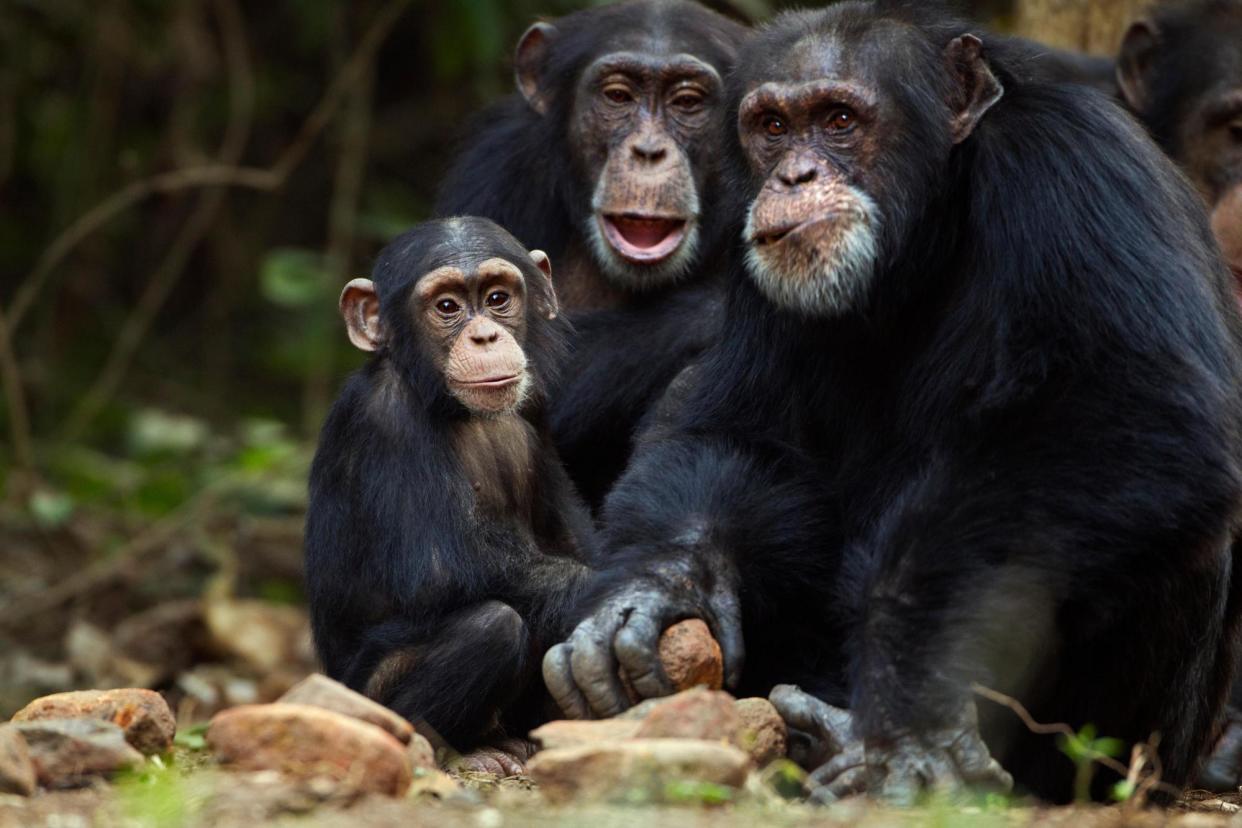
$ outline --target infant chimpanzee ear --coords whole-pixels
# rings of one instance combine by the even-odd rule
[[[544,276],[544,283],[541,293],[543,298],[539,306],[540,312],[548,319],[554,319],[558,315],[559,305],[552,279],[552,271],[549,257],[544,251],[536,249],[530,251],[529,255]]]
[[[380,314],[380,305],[374,284],[370,279],[354,278],[343,289],[339,302],[340,311],[345,321],[349,338],[352,344],[363,351],[372,352],[378,350],[384,343],[385,333]]]

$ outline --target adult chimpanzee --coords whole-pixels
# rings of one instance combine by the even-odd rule
[[[1242,295],[1242,0],[1200,0],[1161,5],[1149,18],[1134,23],[1125,36],[1117,64],[1117,86],[1125,103],[1140,117],[1166,152],[1180,164],[1210,205],[1214,232],[1236,279],[1235,289]],[[1229,726],[1196,784],[1219,790],[1235,790],[1242,781],[1242,683],[1235,681]]]
[[[1221,709],[1237,616],[1231,544],[1242,495],[1240,323],[1202,209],[1171,165],[1117,107],[1093,91],[1036,80],[1023,43],[984,47],[969,25],[924,2],[841,2],[821,11],[784,14],[746,45],[730,82],[731,153],[740,193],[749,203],[722,334],[643,442],[604,507],[606,569],[587,593],[592,608],[568,641],[548,652],[543,673],[556,700],[573,716],[613,714],[625,706],[617,665],[644,696],[668,690],[654,653],[660,631],[681,617],[703,617],[721,641],[732,686],[759,693],[783,680],[771,697],[794,728],[811,734],[821,798],[863,789],[902,801],[927,788],[1017,783],[1048,799],[1068,798],[1073,767],[1048,738],[1030,735],[1008,709],[973,702],[972,682],[1015,695],[1041,720],[1097,725],[1099,732],[1138,743],[1158,731],[1165,782],[1184,783]]]
[[[1141,118],[1164,149],[1179,162],[1212,207],[1212,226],[1242,292],[1242,0],[1198,0],[1160,6],[1150,18],[1133,24],[1124,38],[1117,69],[1117,84],[1126,103]]]
[[[349,380],[324,425],[312,472],[306,534],[306,572],[315,642],[326,672],[415,721],[423,720],[458,750],[493,745],[481,766],[512,772],[520,769],[520,746],[498,741],[507,734],[523,735],[544,709],[538,662],[544,649],[569,632],[563,620],[586,571],[582,560],[593,542],[591,520],[568,480],[545,430],[545,393],[564,339],[545,253],[526,250],[509,234],[486,219],[461,218],[425,223],[399,237],[380,254],[371,280],[354,279],[342,293],[341,306],[352,343],[375,356]]]
[[[553,397],[553,435],[573,478],[590,501],[598,502],[625,464],[636,424],[679,370],[715,337],[722,311],[717,275],[726,216],[719,210],[717,138],[723,129],[723,82],[746,28],[687,0],[640,0],[577,12],[551,23],[536,23],[521,38],[514,57],[517,93],[482,114],[470,127],[473,136],[444,181],[437,210],[440,215],[475,214],[497,220],[525,244],[547,250],[558,266],[558,293],[568,311],[603,310],[572,315],[577,331],[562,385]]]

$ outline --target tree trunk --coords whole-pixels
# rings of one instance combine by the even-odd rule
[[[1128,25],[1143,15],[1153,0],[1017,0],[1015,6],[1014,33],[1052,46],[1100,55],[1115,55]]]

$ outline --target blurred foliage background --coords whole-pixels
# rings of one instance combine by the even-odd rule
[[[0,714],[37,692],[81,684],[141,684],[174,688],[208,713],[213,705],[265,695],[272,671],[294,674],[309,666],[300,602],[301,526],[306,472],[318,426],[343,375],[361,363],[344,338],[335,308],[340,284],[362,273],[383,242],[426,215],[463,123],[479,106],[509,91],[511,45],[536,16],[556,16],[585,5],[574,0],[0,0],[0,455],[0,689]],[[764,19],[783,4],[769,0],[721,0],[709,5],[743,20]],[[1003,27],[1023,13],[1010,0],[983,0],[966,9]]]

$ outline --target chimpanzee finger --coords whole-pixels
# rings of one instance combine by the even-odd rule
[[[573,719],[589,719],[591,712],[586,700],[575,683],[571,665],[572,646],[568,642],[553,646],[546,654],[542,663],[542,671],[545,684],[554,701],[567,717]]]
[[[854,767],[845,771],[830,782],[812,789],[808,798],[813,804],[828,805],[849,797],[865,793],[867,789],[867,772],[865,767]]]
[[[740,681],[745,659],[745,648],[742,628],[740,607],[736,594],[730,589],[720,589],[713,594],[710,601],[712,613],[706,620],[722,651],[725,687],[736,688]]]
[[[616,634],[613,644],[614,653],[632,686],[642,698],[654,698],[669,695],[675,690],[661,664],[658,647],[663,628],[660,622],[646,612],[635,610]]]
[[[837,708],[801,690],[796,685],[777,685],[770,693],[769,699],[788,726],[812,735],[823,743],[824,750],[829,755],[836,755],[854,741],[852,730],[852,716],[848,711]]]
[[[622,712],[630,705],[620,681],[618,667],[612,649],[612,642],[615,632],[612,624],[605,625],[607,629],[602,629],[592,619],[579,625],[571,637],[572,652],[569,658],[575,684],[585,697],[593,714],[600,718],[609,718]]]
[[[830,785],[847,772],[854,769],[865,767],[865,753],[861,743],[856,743],[843,752],[838,754],[815,770],[808,776],[808,784],[815,788]]]

